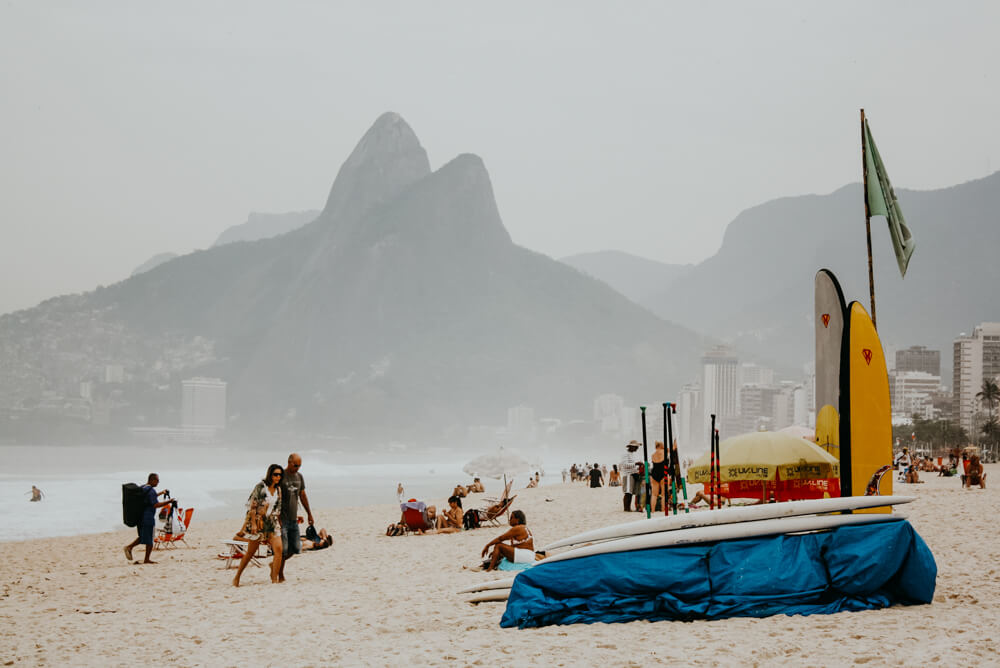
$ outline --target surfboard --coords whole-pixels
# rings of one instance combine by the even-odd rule
[[[487,593],[481,594],[468,599],[469,603],[497,602],[508,600],[511,590],[509,589],[502,589],[498,590],[494,590]]]
[[[824,513],[840,512],[880,505],[892,505],[913,502],[916,496],[897,496],[880,498],[859,496],[797,501],[703,511],[684,515],[663,516],[615,525],[584,532],[554,542],[542,548],[546,552],[561,547],[596,541],[609,540],[631,536],[709,526]]]
[[[476,584],[456,592],[459,594],[472,593],[488,590],[497,589],[510,589],[513,585],[516,576],[510,577]]]
[[[821,269],[816,275],[814,280],[815,298],[815,379],[816,443],[834,456],[839,458],[840,444],[839,424],[841,375],[840,370],[845,315],[847,310],[842,290],[835,276],[828,269]]]
[[[897,521],[905,518],[900,514],[851,514],[847,515],[808,515],[701,527],[633,536],[580,547],[541,560],[537,565],[596,555],[673,546],[783,534],[833,529],[838,527],[879,522]]]
[[[849,306],[841,358],[841,401],[840,424],[841,464],[841,493],[845,496],[892,496],[891,467],[892,459],[892,439],[891,408],[887,370],[883,348],[871,319],[862,305],[854,300]],[[883,513],[892,512],[888,506],[860,509],[854,512]]]

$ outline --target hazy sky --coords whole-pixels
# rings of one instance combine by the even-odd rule
[[[860,177],[858,109],[864,106],[895,186],[928,190],[978,178],[1000,167],[999,2],[759,2],[255,3],[23,2],[0,4],[0,226],[0,313],[33,305],[48,297],[116,282],[155,253],[207,247],[225,227],[245,221],[249,211],[280,212],[322,207],[340,164],[380,112],[397,111],[414,127],[435,169],[464,151],[481,155],[491,175],[502,217],[517,244],[554,256],[614,248],[668,262],[697,262],[717,251],[725,227],[741,210],[779,196],[829,192]]]

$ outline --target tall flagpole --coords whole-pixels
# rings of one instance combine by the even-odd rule
[[[868,259],[868,271],[870,290],[871,314],[873,326],[877,332],[875,302],[875,297],[873,269],[872,246],[870,224],[870,212],[868,198],[868,179],[867,158],[866,125],[864,109],[860,109],[861,127],[862,158],[863,168],[863,186],[865,213],[866,232]]]

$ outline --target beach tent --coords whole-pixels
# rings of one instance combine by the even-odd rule
[[[500,626],[523,628],[576,623],[711,619],[731,617],[761,617],[778,614],[825,614],[845,611],[874,610],[898,604],[924,604],[932,602],[936,581],[937,566],[929,549],[907,520],[842,527],[826,532],[770,536],[604,554],[548,563],[543,560],[516,576]]]
[[[724,440],[720,444],[722,495],[731,498],[773,499],[783,501],[833,497],[840,496],[840,465],[836,458],[814,444],[792,434],[777,432],[752,432]],[[694,461],[688,472],[688,483],[708,483],[710,472],[710,454],[706,453]]]

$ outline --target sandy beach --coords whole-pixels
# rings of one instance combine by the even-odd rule
[[[333,531],[333,548],[293,558],[286,567],[287,583],[270,585],[266,568],[248,567],[240,589],[230,586],[233,574],[217,556],[241,519],[202,523],[196,517],[188,534],[189,548],[153,552],[157,566],[128,564],[121,548],[136,535],[131,529],[93,535],[0,543],[0,662],[4,665],[129,665],[145,660],[164,665],[505,665],[645,665],[670,662],[691,665],[813,665],[888,664],[995,665],[1000,649],[1000,540],[995,529],[1000,504],[994,488],[963,490],[958,480],[924,473],[924,485],[895,485],[895,492],[919,497],[904,512],[933,551],[939,570],[934,604],[857,613],[712,621],[577,625],[525,630],[499,628],[504,603],[469,604],[455,591],[495,575],[471,570],[483,546],[502,529],[486,528],[449,535],[385,537],[385,526],[399,517],[397,505],[384,505],[315,511],[317,525]],[[576,532],[640,517],[622,512],[619,488],[590,489],[577,483],[518,490],[514,507],[524,510],[538,546]],[[987,465],[988,482],[1000,485],[1000,465]],[[448,489],[428,501],[444,507]],[[464,507],[477,507],[484,495],[471,495]],[[322,498],[312,498],[313,507],[323,508]]]

